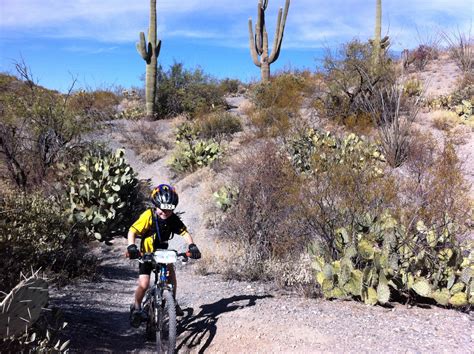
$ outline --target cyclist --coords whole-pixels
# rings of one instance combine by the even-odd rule
[[[154,208],[147,209],[130,228],[128,234],[128,243],[127,252],[130,259],[135,259],[139,257],[141,252],[152,252],[158,249],[167,249],[169,241],[174,233],[182,236],[188,245],[188,249],[191,254],[191,258],[197,259],[201,257],[201,253],[195,244],[185,225],[178,216],[174,214],[174,210],[178,204],[179,198],[175,188],[167,184],[160,184],[151,192],[151,198]],[[138,285],[135,292],[135,301],[130,308],[130,321],[132,326],[139,327],[142,319],[145,315],[141,309],[141,303],[146,291],[149,286],[152,267],[151,263],[139,263],[139,274]],[[174,267],[170,267],[170,271],[169,278],[173,286],[173,295],[176,300],[177,281]],[[177,316],[183,316],[184,314],[176,301],[176,310]],[[141,236],[140,252],[135,243],[136,236]]]

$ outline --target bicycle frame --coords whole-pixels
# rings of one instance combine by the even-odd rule
[[[173,295],[173,285],[169,283],[169,266],[177,262],[178,257],[183,257],[186,261],[188,255],[184,253],[178,253],[174,250],[159,250],[153,253],[144,254],[140,262],[146,263],[150,263],[154,266],[153,270],[155,277],[153,285],[149,287],[142,302],[142,307],[146,312],[148,316],[146,333],[147,335],[156,334],[156,346],[159,353],[163,351],[165,335],[165,330],[168,330],[168,352],[173,354],[176,341],[176,322],[175,301]]]

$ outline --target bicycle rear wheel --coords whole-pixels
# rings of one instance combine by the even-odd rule
[[[166,352],[170,354],[175,353],[176,340],[177,324],[175,302],[171,290],[163,290],[163,301],[160,307],[158,305],[155,311],[157,324],[156,341],[156,348],[159,353]]]

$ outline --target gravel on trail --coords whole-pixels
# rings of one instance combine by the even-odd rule
[[[472,353],[474,337],[472,314],[436,307],[428,308],[408,307],[396,303],[392,308],[366,306],[359,303],[302,298],[290,293],[283,293],[265,284],[230,281],[225,281],[218,275],[197,275],[194,269],[197,261],[190,261],[185,265],[178,264],[178,300],[186,315],[179,320],[177,348],[179,353],[281,353],[347,352],[434,353]],[[128,324],[129,306],[132,301],[137,277],[137,263],[124,258],[126,239],[119,239],[112,247],[103,245],[96,251],[102,260],[99,269],[101,280],[94,282],[81,281],[54,291],[52,304],[62,307],[68,325],[66,333],[71,339],[70,352],[85,352],[142,353],[153,352],[153,343],[144,341],[144,328],[134,329]]]

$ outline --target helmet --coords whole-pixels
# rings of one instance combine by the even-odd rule
[[[165,184],[161,184],[152,190],[151,196],[151,200],[153,204],[157,207],[162,210],[174,210],[178,204],[179,198],[175,188],[169,185]]]

